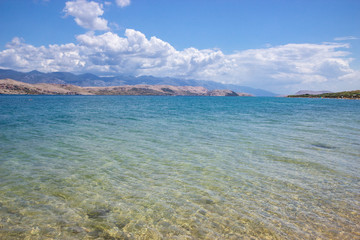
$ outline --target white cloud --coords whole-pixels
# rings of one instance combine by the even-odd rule
[[[349,67],[352,59],[348,57],[348,44],[333,43],[311,44],[290,44],[261,49],[251,49],[227,55],[216,49],[202,49],[189,48],[181,51],[177,50],[168,43],[156,37],[147,38],[143,33],[127,28],[123,37],[111,32],[98,35],[92,32],[77,36],[77,43],[36,47],[25,43],[21,39],[16,38],[6,45],[6,49],[0,52],[0,67],[26,71],[37,70],[46,72],[51,71],[68,71],[77,73],[88,72],[100,74],[121,74],[165,76],[208,80],[249,86],[267,89],[280,93],[292,93],[301,89],[328,90],[336,91],[346,88],[360,88],[359,72]]]
[[[116,0],[116,4],[121,7],[125,7],[129,5],[130,5],[130,0]]]
[[[80,26],[86,29],[93,30],[109,30],[108,25],[107,27],[108,21],[100,17],[104,13],[102,4],[92,1],[88,2],[87,0],[76,0],[67,2],[63,11],[68,15],[75,17],[75,22]]]
[[[0,52],[0,66],[4,66],[4,68],[8,68],[26,71],[37,69],[45,72],[56,71],[78,71],[87,65],[83,60],[80,54],[82,48],[72,43],[61,45],[53,45],[37,47],[24,43],[17,38],[14,38],[11,43],[7,44],[6,49]]]
[[[352,40],[356,40],[360,38],[353,36],[346,36],[344,37],[338,37],[333,40],[336,41],[343,41]]]

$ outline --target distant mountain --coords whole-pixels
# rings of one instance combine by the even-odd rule
[[[293,95],[307,95],[305,94],[312,95],[317,95],[325,93],[331,93],[331,91],[317,91],[305,90],[301,90],[297,92]]]
[[[166,77],[142,76],[137,77],[124,75],[109,77],[100,77],[96,75],[88,73],[77,75],[67,72],[56,72],[44,73],[37,71],[33,71],[25,73],[12,70],[0,69],[0,79],[4,79],[9,78],[15,80],[33,84],[39,83],[70,84],[85,87],[107,87],[111,86],[134,85],[142,84],[149,85],[160,85],[183,86],[198,86],[203,87],[209,90],[222,89],[227,89],[236,92],[248,93],[257,96],[276,96],[276,94],[265,90],[231,84],[226,84],[210,81],[197,80],[181,79]]]

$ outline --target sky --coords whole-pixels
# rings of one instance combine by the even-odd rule
[[[77,74],[90,73],[102,76],[129,75],[152,75],[158,77],[171,77],[187,79],[208,80],[265,89],[281,94],[290,94],[300,90],[320,90],[339,91],[360,89],[360,0],[91,0],[0,0],[0,68],[26,72],[36,70],[43,72],[65,71]]]

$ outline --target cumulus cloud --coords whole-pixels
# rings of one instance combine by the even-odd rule
[[[359,71],[353,70],[350,66],[351,59],[348,51],[349,45],[337,43],[307,44],[289,44],[260,49],[251,49],[230,54],[225,54],[217,49],[203,49],[189,48],[179,51],[168,43],[156,37],[147,38],[143,33],[132,29],[127,29],[123,37],[111,32],[96,35],[93,31],[77,36],[77,43],[72,43],[61,45],[54,45],[35,47],[18,38],[7,44],[6,49],[0,52],[0,68],[10,68],[25,71],[30,71],[35,69],[46,72],[53,71],[68,71],[77,73],[90,72],[100,74],[122,74],[164,76],[218,81],[224,83],[230,83],[268,89],[280,93],[291,93],[300,89],[329,90],[343,90],[342,87],[351,84],[352,87],[360,88]]]
[[[129,5],[130,5],[130,0],[116,0],[116,4],[121,7],[125,7]]]
[[[87,0],[77,0],[73,1],[67,1],[64,10],[67,16],[71,16],[75,17],[75,22],[80,26],[86,29],[93,30],[108,30],[108,21],[100,17],[104,13],[102,4],[92,1],[88,2]]]
[[[351,69],[349,65],[351,59],[347,57],[348,52],[339,50],[350,47],[346,44],[334,44],[328,43],[326,44],[289,44],[263,49],[255,49],[238,52],[227,57],[232,66],[227,69],[226,73],[231,75],[228,81],[236,83],[240,77],[245,84],[251,84],[257,87],[268,86],[274,90],[280,86],[286,85],[289,88],[301,84],[320,84],[329,83],[343,75],[350,73]],[[236,70],[241,67],[243,70]]]
[[[42,46],[40,47],[36,47],[25,43],[18,38],[14,38],[11,42],[6,45],[6,49],[0,52],[0,67],[15,69],[24,71],[28,71],[38,69],[45,72],[58,71],[78,71],[87,65],[83,60],[81,53],[82,48],[72,43],[61,45],[50,45],[47,47]]]

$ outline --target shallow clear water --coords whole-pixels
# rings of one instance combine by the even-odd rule
[[[360,101],[319,99],[200,97],[82,96],[0,96],[0,239],[249,239],[360,239]]]

